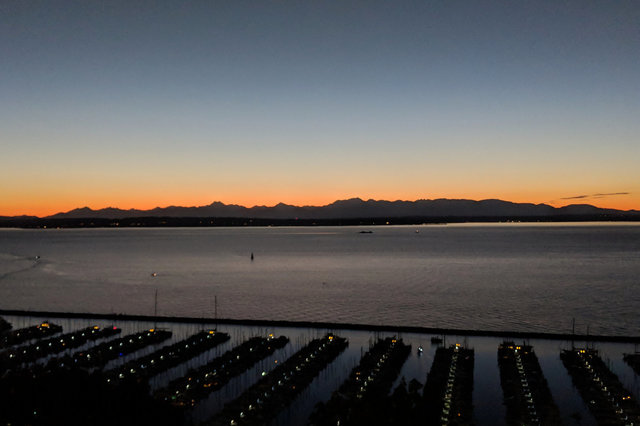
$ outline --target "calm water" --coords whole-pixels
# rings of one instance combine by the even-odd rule
[[[326,321],[528,331],[570,332],[572,318],[576,318],[576,331],[601,334],[640,335],[640,226],[631,224],[533,225],[457,225],[360,228],[345,227],[47,230],[0,230],[0,308],[153,314],[155,288],[159,295],[158,314],[213,317],[214,299],[217,295],[219,317]],[[373,234],[358,233],[364,229],[373,229]]]

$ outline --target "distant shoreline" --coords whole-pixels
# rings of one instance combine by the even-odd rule
[[[0,228],[23,228],[27,229],[62,228],[133,228],[146,227],[155,228],[178,227],[232,227],[305,226],[375,226],[398,225],[428,225],[463,223],[569,223],[592,222],[629,222],[640,223],[640,216],[634,214],[622,215],[599,214],[597,215],[535,216],[518,217],[514,216],[459,216],[427,217],[421,216],[399,217],[374,217],[352,218],[318,219],[279,219],[232,217],[223,218],[219,217],[142,217],[118,219],[90,218],[76,219],[47,219],[31,218],[27,219],[13,218],[0,219]]]
[[[138,321],[203,324],[221,324],[251,326],[263,326],[280,327],[352,330],[442,335],[493,337],[501,337],[511,339],[537,339],[594,342],[640,343],[640,336],[615,336],[562,333],[531,332],[455,329],[432,327],[385,325],[304,321],[238,319],[223,319],[174,316],[152,316],[129,314],[111,314],[37,311],[0,309],[0,315],[27,316],[35,317],[124,321]]]

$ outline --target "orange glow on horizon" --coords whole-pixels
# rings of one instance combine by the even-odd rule
[[[361,194],[317,194],[281,196],[270,194],[258,196],[235,194],[217,196],[188,196],[180,195],[173,197],[166,195],[158,199],[152,195],[147,197],[125,196],[102,201],[99,196],[82,202],[70,197],[45,197],[34,199],[20,199],[14,198],[9,202],[4,201],[0,207],[0,216],[17,216],[22,215],[44,217],[84,207],[98,210],[110,207],[125,210],[131,209],[148,210],[172,206],[189,207],[206,206],[218,201],[228,205],[234,204],[246,207],[263,206],[273,206],[279,203],[300,206],[324,206],[339,200],[354,198],[394,201],[398,200],[411,201],[422,199],[468,199],[473,200],[496,199],[518,203],[547,204],[557,208],[572,204],[589,204],[597,207],[624,210],[638,210],[640,206],[640,199],[630,195],[626,196],[602,198],[592,197],[581,199],[566,199],[550,197],[540,193],[516,195],[507,193],[503,194],[492,194],[482,193],[474,194],[452,193],[447,194],[433,193],[425,196],[405,193],[395,195],[383,193]]]

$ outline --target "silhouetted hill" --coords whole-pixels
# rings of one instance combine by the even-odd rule
[[[20,216],[0,216],[0,221],[5,220],[26,220],[39,219],[39,218],[35,216],[22,215]]]
[[[217,218],[296,219],[336,219],[406,217],[442,218],[479,217],[489,218],[496,217],[522,218],[527,217],[556,217],[583,215],[595,216],[602,215],[622,215],[629,216],[640,215],[635,211],[625,211],[599,208],[591,205],[573,205],[557,208],[545,204],[515,203],[494,199],[483,200],[479,201],[462,199],[445,199],[406,201],[365,200],[355,198],[346,200],[339,200],[324,206],[296,206],[280,203],[274,206],[257,206],[249,208],[233,204],[229,205],[217,201],[207,206],[189,207],[173,206],[148,210],[125,210],[114,208],[95,210],[85,207],[50,216],[45,219],[117,219],[150,217]]]

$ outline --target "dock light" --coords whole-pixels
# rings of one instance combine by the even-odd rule
[[[99,328],[99,326],[95,325],[97,326],[93,326],[94,331],[95,330],[98,330]]]
[[[150,332],[154,332],[156,330],[152,328],[153,329],[149,329]]]
[[[209,334],[211,335],[215,333],[213,330],[209,330]]]
[[[328,339],[330,341],[332,341],[334,338],[334,336],[329,336]]]

